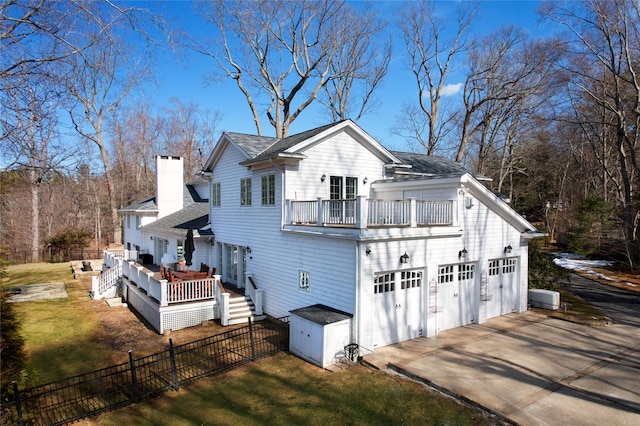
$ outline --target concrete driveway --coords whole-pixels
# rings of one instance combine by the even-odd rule
[[[365,357],[365,361],[383,369],[391,369],[421,381],[461,399],[470,401],[515,423],[525,425],[640,425],[640,324],[636,321],[622,321],[606,327],[593,327],[555,319],[531,311],[521,314],[513,314],[493,319],[484,324],[475,324],[443,332],[434,338],[421,338],[377,349],[374,353]],[[640,312],[633,313],[640,305],[633,302],[624,307],[625,318],[640,318]],[[589,287],[591,281],[576,276],[573,280]]]

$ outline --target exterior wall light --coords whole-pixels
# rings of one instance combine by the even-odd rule
[[[368,182],[368,178],[366,176],[363,180],[363,184],[366,184]]]
[[[246,248],[246,252],[249,253],[251,253],[251,249],[248,245]]]
[[[325,182],[326,180],[326,174],[323,174],[321,177],[321,182]]]
[[[366,248],[365,252],[367,256],[372,252],[371,248],[370,247],[366,247]]]
[[[400,263],[404,264],[408,263],[409,259],[409,255],[405,252],[400,258]]]
[[[466,259],[468,255],[468,250],[467,252],[466,248],[463,248],[460,252],[459,250],[458,257],[461,259]]]
[[[506,254],[510,254],[512,251],[512,247],[511,245],[507,245],[504,249],[504,253]]]

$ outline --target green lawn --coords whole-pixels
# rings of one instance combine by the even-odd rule
[[[496,423],[482,416],[478,411],[460,405],[451,399],[428,390],[420,384],[358,365],[334,373],[315,367],[287,353],[244,366],[223,376],[199,380],[184,387],[178,392],[167,392],[157,398],[80,422],[84,424],[115,425],[125,424],[148,425],[215,425],[307,424],[311,425],[338,424],[366,425],[407,424],[487,425]],[[0,288],[57,281],[65,282],[69,298],[17,303],[13,305],[22,321],[22,333],[26,341],[27,368],[31,385],[40,384],[115,364],[110,360],[116,355],[94,310],[86,288],[73,277],[68,263],[60,264],[39,264],[12,266],[8,268],[8,276],[0,281]]]
[[[291,355],[283,353],[241,368],[223,376],[200,380],[176,392],[167,393],[156,399],[135,405],[91,419],[87,424],[106,426],[127,424],[144,425],[330,425],[340,424],[357,425],[495,425],[496,420],[484,416],[474,409],[462,406],[453,400],[429,390],[420,384],[355,364],[337,372],[330,372],[311,365]]]
[[[53,299],[16,303],[12,305],[21,321],[21,332],[25,340],[27,386],[45,383],[112,365],[112,350],[100,321],[93,309],[90,296],[79,280],[74,279],[69,263],[50,264],[41,263],[37,264],[15,265],[8,267],[6,277],[0,281],[0,287],[5,288],[51,282],[65,282],[68,298]]]

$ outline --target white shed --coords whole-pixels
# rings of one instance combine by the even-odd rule
[[[290,312],[290,352],[316,365],[324,368],[345,357],[344,347],[350,343],[351,335],[351,325],[352,315],[321,304],[300,308]]]

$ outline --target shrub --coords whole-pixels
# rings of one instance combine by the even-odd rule
[[[559,279],[569,279],[570,275],[569,272],[553,263],[551,258],[544,253],[539,242],[534,240],[529,243],[528,257],[529,267],[528,274],[529,284],[529,288],[544,289],[556,289]]]
[[[3,396],[11,388],[12,382],[19,380],[24,368],[25,359],[24,346],[24,340],[20,333],[20,324],[16,314],[11,303],[8,302],[8,294],[0,290],[0,317],[2,325],[0,328],[0,391]]]

